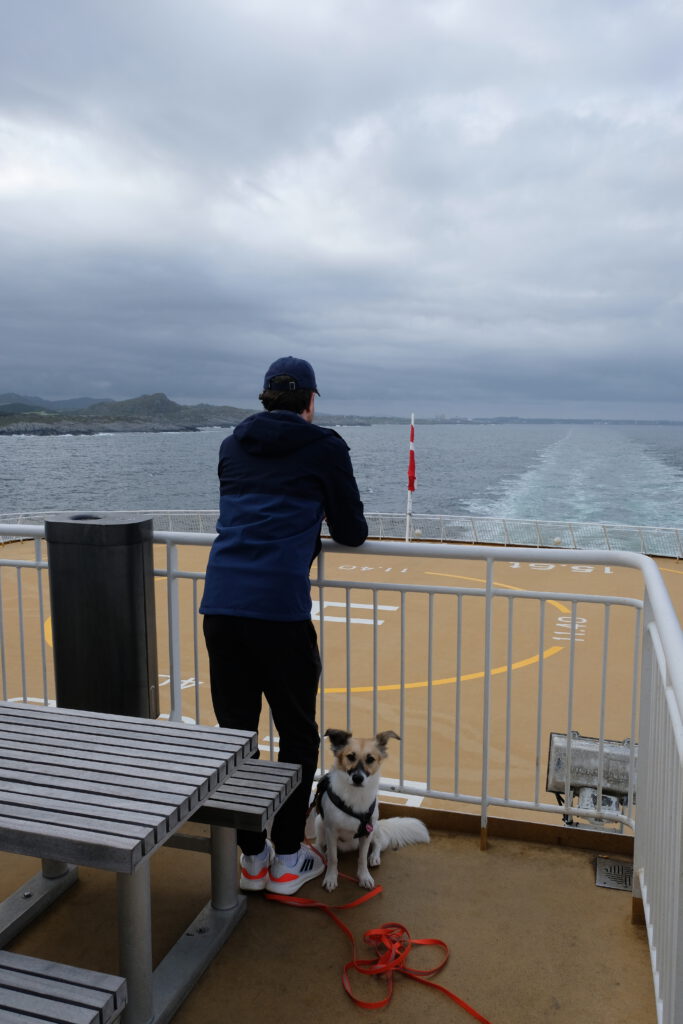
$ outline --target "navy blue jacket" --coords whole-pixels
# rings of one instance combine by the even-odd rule
[[[368,530],[346,443],[335,431],[306,421],[301,415],[285,411],[259,412],[243,421],[222,443],[219,457],[220,513],[217,525],[218,534],[210,553],[200,612],[283,621],[310,620],[311,610],[309,567],[320,549],[320,528],[324,516],[333,539],[346,546],[358,546],[366,540]]]

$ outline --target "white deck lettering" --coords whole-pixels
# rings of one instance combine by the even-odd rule
[[[394,566],[369,566],[347,565],[340,565],[336,568],[341,571],[355,571],[368,572],[372,571],[388,573],[394,572],[401,573],[408,573],[408,568],[398,568]]]
[[[371,603],[355,603],[351,602],[348,606],[350,610],[374,610],[375,606]],[[349,617],[348,621],[352,624],[356,624],[373,625],[375,621],[373,618],[359,617]],[[347,609],[347,603],[346,602],[324,601],[323,607],[323,611],[328,608],[336,608]],[[312,603],[312,620],[316,621],[320,621],[320,602],[314,600]],[[325,622],[347,622],[346,616],[333,616],[325,614],[323,617]],[[377,611],[397,611],[399,606],[377,604]],[[384,619],[377,619],[377,625],[384,625]]]
[[[554,563],[529,563],[511,562],[507,565],[513,569],[528,568],[535,571],[548,571],[556,569],[562,570],[567,569],[571,572],[580,573],[592,573],[600,570],[604,575],[615,573],[614,567],[610,566],[603,566],[599,567],[592,565],[584,565],[580,564],[572,565],[557,565]]]
[[[572,635],[575,642],[583,642],[587,633],[587,627],[588,619],[576,616],[572,629],[572,615],[560,615],[557,619],[553,636],[553,640],[572,641]]]

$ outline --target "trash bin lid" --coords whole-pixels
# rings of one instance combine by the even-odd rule
[[[45,519],[45,539],[49,543],[102,546],[122,546],[138,544],[153,538],[153,521],[152,517],[142,518],[138,515],[130,515],[111,513],[83,513],[54,514]]]

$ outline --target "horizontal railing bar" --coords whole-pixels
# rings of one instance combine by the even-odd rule
[[[421,584],[377,582],[343,581],[313,577],[311,581],[313,586],[320,588],[343,590],[357,590],[373,592],[386,592],[486,597],[486,590],[477,588],[433,586]],[[509,599],[552,600],[584,603],[618,605],[627,607],[642,608],[644,603],[640,599],[611,595],[602,595],[516,590],[512,592],[495,587],[491,592],[492,596]],[[178,579],[199,580],[204,579],[204,571],[175,570],[172,575]],[[154,576],[165,579],[168,575],[167,569],[154,569]]]
[[[338,581],[313,577],[311,582],[314,586],[335,589],[345,589],[396,592],[487,597],[486,589],[474,588],[434,586],[421,584],[354,581]],[[556,591],[551,592],[518,590],[512,591],[494,587],[491,591],[491,596],[509,599],[553,600],[570,602],[619,605],[642,609],[643,603],[641,599],[610,595],[599,595],[568,593]]]

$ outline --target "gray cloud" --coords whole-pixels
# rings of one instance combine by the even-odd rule
[[[27,0],[6,6],[0,49],[0,300],[3,312],[3,389],[60,398],[77,394],[118,397],[160,390],[181,401],[255,402],[265,364],[286,351],[307,356],[316,366],[328,411],[465,414],[650,416],[683,418],[678,393],[681,376],[683,116],[683,14],[667,0],[549,2],[492,0],[374,0],[353,13],[344,1],[186,1]]]

